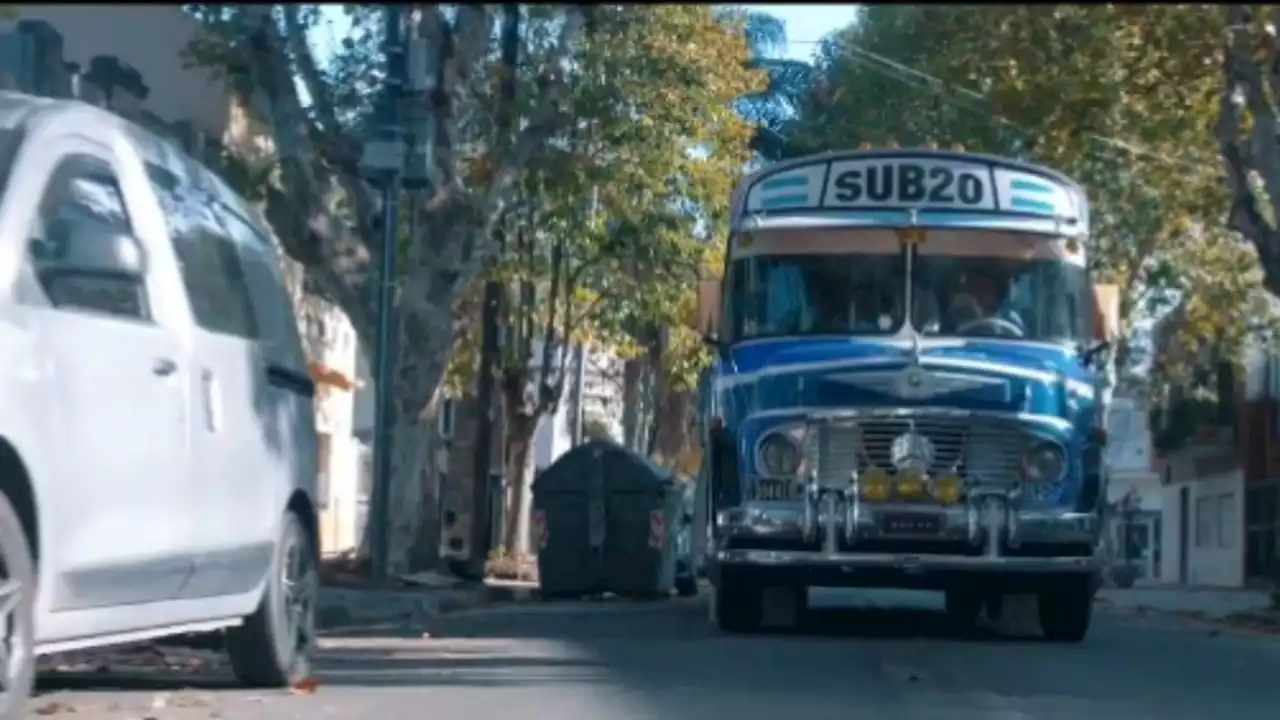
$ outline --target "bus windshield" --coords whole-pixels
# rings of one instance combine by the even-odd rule
[[[1004,232],[949,230],[929,232],[918,248],[913,264],[912,325],[927,336],[992,337],[1069,344],[1088,342],[1092,325],[1090,284],[1080,248],[1069,240]]]
[[[983,337],[1077,345],[1092,338],[1091,288],[1080,248],[1070,239],[984,230],[930,230],[919,244],[905,247],[892,229],[796,229],[759,232],[736,237],[727,282],[728,341],[734,342],[756,338],[805,335],[892,336],[908,326],[926,336]]]
[[[731,341],[763,337],[833,334],[890,335],[899,331],[905,318],[905,256],[891,231],[811,230],[786,230],[749,234],[737,239],[728,281],[728,306]]]

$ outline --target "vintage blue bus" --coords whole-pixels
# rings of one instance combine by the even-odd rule
[[[703,292],[702,312],[717,359],[704,380],[704,468],[699,489],[700,554],[713,588],[711,619],[725,631],[746,631],[761,626],[767,607],[791,607],[795,618],[806,608],[807,588],[817,586],[892,587],[945,590],[948,613],[966,623],[999,611],[1008,594],[1035,594],[1043,633],[1049,639],[1078,642],[1086,635],[1101,566],[1098,545],[1106,494],[1103,371],[1107,359],[1098,289],[1092,284],[1085,256],[1089,222],[1085,192],[1069,178],[1045,168],[997,157],[958,152],[892,149],[855,151],[807,157],[772,165],[747,177],[733,196],[734,221],[723,278],[712,292]]]

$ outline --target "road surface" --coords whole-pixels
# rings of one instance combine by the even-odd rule
[[[1054,645],[987,630],[960,632],[944,623],[933,597],[896,593],[826,591],[815,599],[820,606],[806,628],[782,634],[727,636],[714,632],[706,621],[705,600],[677,600],[659,603],[585,603],[511,605],[437,619],[428,628],[391,628],[327,639],[315,693],[255,692],[232,688],[216,671],[169,674],[59,674],[42,680],[42,694],[32,704],[31,716],[84,720],[213,718],[259,720],[511,718],[521,720],[689,720],[962,719],[1200,720],[1215,718],[1274,720],[1280,716],[1280,638],[1193,629],[1168,619],[1100,615],[1089,638],[1081,645]]]

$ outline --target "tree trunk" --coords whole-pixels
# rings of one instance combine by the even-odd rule
[[[623,403],[622,416],[623,446],[637,452],[640,448],[641,412],[641,359],[629,358],[624,361],[623,374],[622,403]]]
[[[503,533],[503,545],[507,552],[521,557],[530,553],[528,520],[533,471],[533,442],[538,423],[537,417],[517,411],[508,413],[508,423],[504,451],[509,475],[507,504]]]
[[[390,481],[387,488],[388,573],[392,575],[411,571],[413,551],[425,513],[435,512],[439,492],[436,473],[426,471],[436,403],[432,402],[440,385],[453,342],[452,313],[452,289],[442,282],[431,282],[435,278],[415,277],[406,282],[401,298],[419,298],[416,302],[401,302],[398,307],[399,325],[394,348],[396,355],[390,429],[391,445]],[[373,517],[371,512],[362,547],[372,547]],[[374,437],[375,453],[382,438]]]

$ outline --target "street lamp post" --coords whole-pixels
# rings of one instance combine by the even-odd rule
[[[394,373],[394,313],[397,249],[398,209],[401,175],[404,166],[405,144],[399,104],[406,73],[403,37],[404,9],[393,4],[386,7],[384,45],[386,72],[378,135],[365,145],[362,165],[383,191],[381,258],[378,286],[375,350],[376,365],[375,376],[374,480],[369,519],[373,577],[378,580],[384,579],[388,571],[392,441],[392,381]]]

